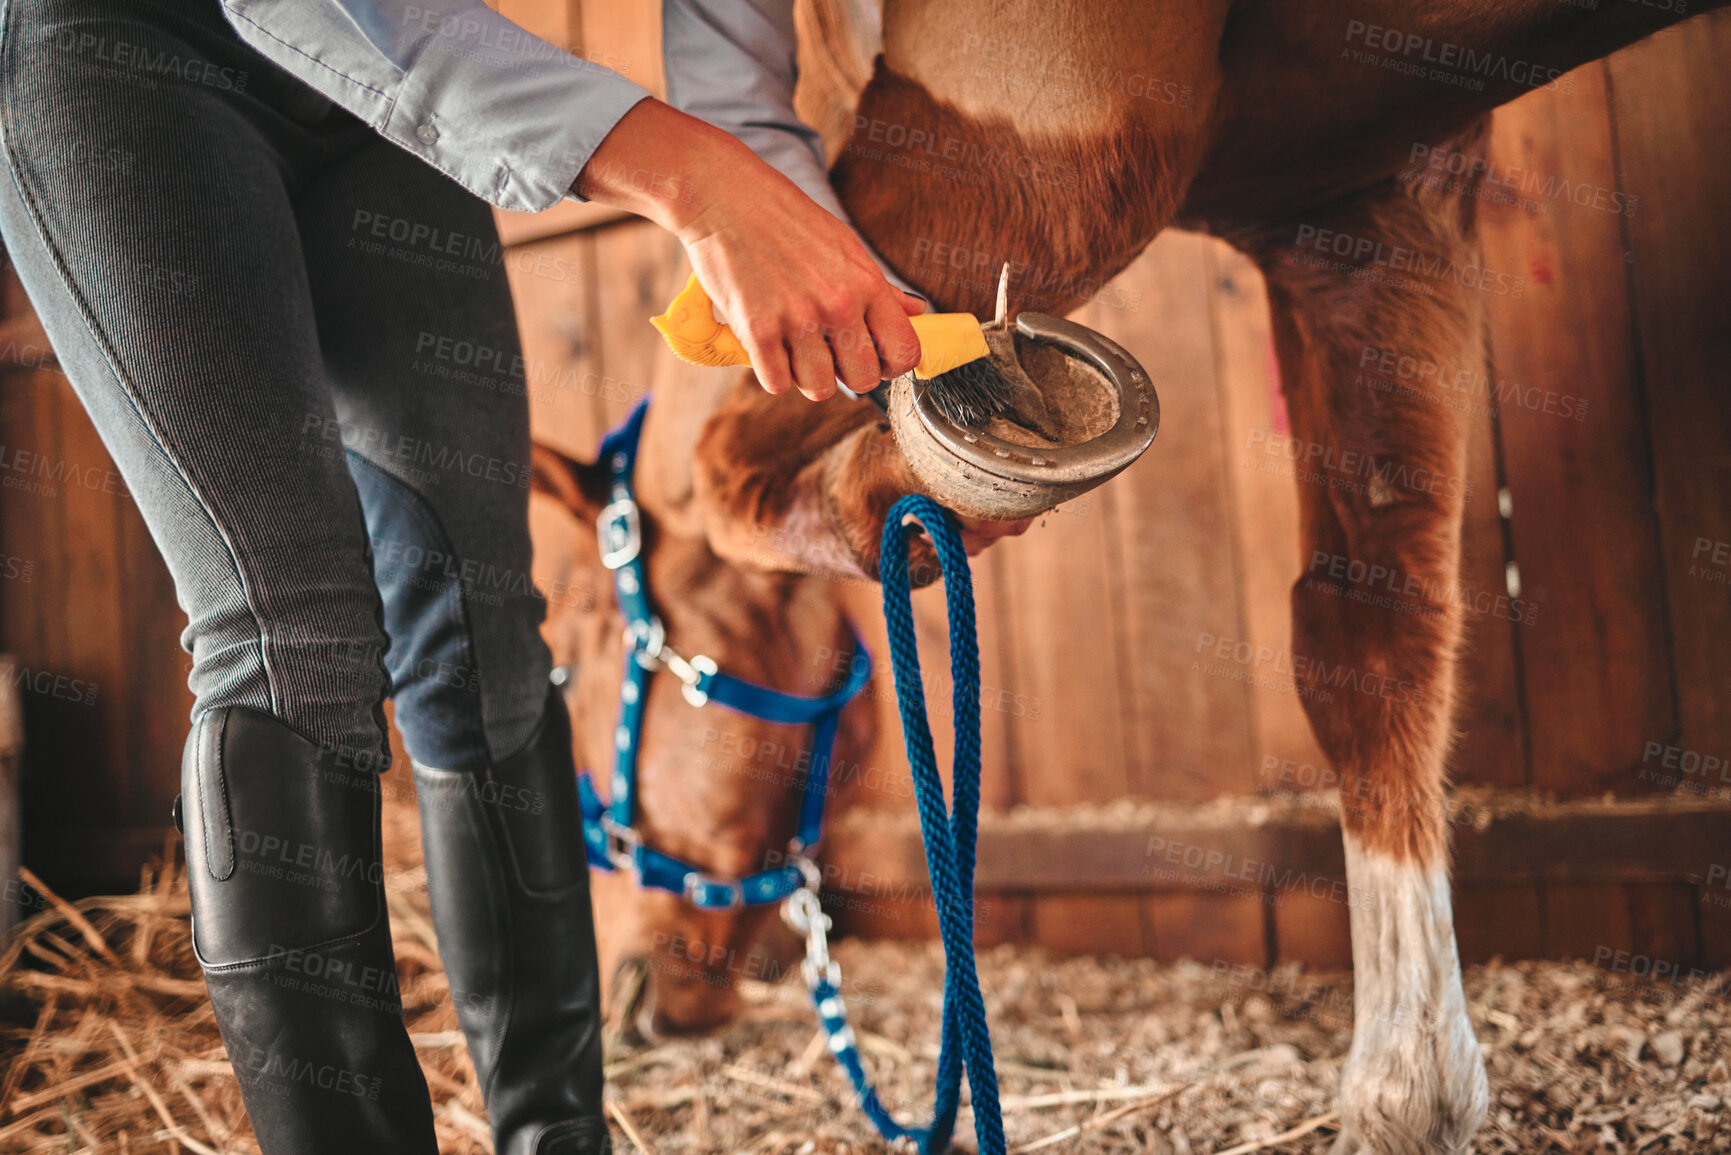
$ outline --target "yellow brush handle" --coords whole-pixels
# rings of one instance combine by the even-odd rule
[[[715,317],[710,298],[694,274],[662,315],[651,319],[651,323],[660,331],[672,353],[689,363],[705,366],[750,365],[749,356],[733,331]],[[921,342],[921,360],[913,372],[921,379],[929,379],[990,354],[978,320],[968,313],[925,314],[909,318]]]

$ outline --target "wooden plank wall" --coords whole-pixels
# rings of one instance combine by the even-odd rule
[[[1536,92],[1498,114],[1492,148],[1499,176],[1522,185],[1512,203],[1482,202],[1487,266],[1521,277],[1521,298],[1493,298],[1488,335],[1503,396],[1475,415],[1463,585],[1496,594],[1512,587],[1538,608],[1531,622],[1473,613],[1453,774],[1463,785],[1586,796],[1671,789],[1665,760],[1731,754],[1731,605],[1717,543],[1731,542],[1731,303],[1730,171],[1711,151],[1731,127],[1731,98],[1709,82],[1731,39],[1731,13],[1691,23],[1575,74],[1569,92]],[[1198,653],[1219,637],[1290,655],[1287,589],[1301,566],[1292,482],[1258,467],[1260,439],[1286,433],[1261,278],[1243,257],[1209,238],[1170,232],[1079,317],[1133,350],[1160,384],[1165,415],[1159,443],[1131,472],[1044,519],[1025,539],[995,548],[976,565],[984,649],[986,804],[997,811],[1099,809],[1125,798],[1196,804],[1224,795],[1287,795],[1314,785],[1321,761],[1287,677],[1244,680]],[[35,562],[32,579],[0,581],[0,644],[26,662],[100,684],[94,707],[27,694],[32,863],[74,887],[121,882],[160,837],[187,709],[172,592],[127,497],[65,486],[53,496],[0,492],[0,553]],[[537,437],[584,456],[665,368],[665,355],[646,323],[685,275],[677,244],[649,225],[572,205],[532,219],[502,214],[528,358]],[[1346,907],[1308,894],[1152,885],[1138,890],[1013,889],[985,897],[982,937],[1164,957],[1345,962]],[[1731,910],[1703,890],[1713,862],[1631,882],[1478,879],[1459,888],[1459,928],[1467,956],[1589,955],[1605,945],[1679,962],[1731,961]],[[504,11],[554,41],[659,86],[656,4],[504,0]],[[0,443],[60,460],[107,465],[62,377],[51,370],[10,371],[0,392]],[[905,772],[887,683],[878,743],[866,763]],[[930,933],[929,919],[915,903],[857,926],[878,933]],[[943,636],[940,595],[916,598],[931,671]],[[883,658],[881,617],[870,589],[847,593],[867,639]],[[535,532],[551,557],[570,526],[538,503]],[[1542,410],[1546,393],[1586,406],[1581,421]],[[533,275],[539,257],[582,271],[568,282]],[[547,376],[577,387],[535,389],[537,368]],[[892,789],[859,804],[901,806]]]
[[[1574,75],[1573,93],[1535,93],[1497,117],[1494,158],[1540,179],[1523,180],[1528,204],[1486,206],[1486,264],[1525,274],[1526,295],[1491,312],[1491,339],[1498,376],[1585,402],[1584,420],[1557,419],[1516,404],[1499,405],[1500,470],[1513,499],[1509,549],[1541,620],[1517,629],[1528,780],[1533,786],[1566,794],[1643,793],[1681,786],[1723,797],[1725,784],[1667,770],[1692,756],[1730,752],[1731,612],[1724,570],[1689,556],[1699,541],[1721,542],[1731,528],[1731,392],[1726,388],[1728,229],[1712,208],[1731,180],[1709,143],[1731,125],[1731,100],[1705,82],[1713,59],[1731,37],[1731,19],[1722,13],[1669,30]],[[1723,962],[1725,908],[1680,881],[1537,887],[1539,947],[1549,955],[1589,955],[1606,943],[1668,959]]]
[[[0,646],[18,658],[26,743],[22,783],[25,861],[76,885],[136,886],[139,865],[164,845],[191,703],[185,682],[191,663],[177,642],[184,622],[171,583],[138,511],[63,374],[44,353],[47,345],[8,261],[0,331],[0,433]]]

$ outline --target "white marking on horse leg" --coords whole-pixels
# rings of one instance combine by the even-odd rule
[[[1466,1012],[1445,864],[1403,861],[1366,848],[1352,833],[1345,833],[1355,985],[1355,1034],[1342,1075],[1338,1104],[1344,1127],[1334,1151],[1386,1155],[1454,1155],[1465,1152],[1488,1112],[1488,1088],[1482,1056]]]

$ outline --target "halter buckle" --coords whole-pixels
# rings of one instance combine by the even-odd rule
[[[605,854],[617,869],[634,871],[636,867],[635,851],[642,845],[641,838],[634,828],[621,825],[610,816],[604,813],[600,817],[600,824],[606,839]]]
[[[698,871],[689,871],[684,878],[684,897],[695,906],[705,910],[725,909],[732,910],[740,909],[745,905],[743,884],[738,880],[725,880],[716,878]],[[707,888],[726,888],[729,898],[726,908],[719,908],[698,903],[698,894]]]
[[[618,570],[637,558],[641,551],[641,525],[637,506],[630,497],[620,497],[611,502],[601,510],[596,519],[597,535],[602,565],[610,570]]]

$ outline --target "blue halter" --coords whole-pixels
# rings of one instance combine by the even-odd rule
[[[831,1051],[848,1076],[864,1112],[884,1139],[927,1155],[946,1153],[959,1111],[961,1082],[968,1079],[980,1155],[1003,1155],[1006,1149],[990,1039],[973,954],[973,884],[980,774],[978,653],[968,561],[954,521],[926,496],[906,496],[888,512],[882,542],[882,581],[898,699],[946,958],[941,1042],[933,1117],[926,1126],[906,1126],[895,1120],[873,1088],[847,1016],[840,966],[828,955],[829,920],[818,898],[822,876],[808,855],[819,841],[839,712],[862,690],[872,671],[869,656],[857,636],[847,684],[823,698],[792,695],[732,678],[701,654],[687,660],[666,644],[664,625],[651,608],[646,593],[640,518],[631,482],[647,397],[600,446],[612,474],[611,500],[596,520],[603,564],[612,570],[628,643],[609,806],[602,806],[587,772],[578,776],[587,858],[597,870],[631,869],[642,885],[680,895],[702,910],[723,910],[782,902],[784,920],[807,939],[802,970]],[[788,864],[739,878],[720,878],[645,845],[633,827],[638,745],[649,675],[664,668],[681,679],[686,700],[698,708],[712,702],[770,722],[813,725],[814,733],[799,822]],[[926,712],[909,592],[908,539],[924,527],[943,566],[950,629],[955,731],[953,806],[946,806]]]
[[[605,437],[599,450],[611,473],[610,502],[596,519],[602,564],[614,572],[617,600],[626,624],[627,653],[616,729],[609,804],[603,805],[587,772],[578,781],[588,862],[600,871],[631,870],[642,886],[682,896],[701,910],[722,910],[779,903],[802,889],[816,890],[819,874],[809,855],[820,840],[836,731],[841,711],[862,690],[872,674],[869,656],[857,639],[846,684],[821,698],[793,695],[738,679],[719,671],[713,660],[700,654],[686,659],[667,644],[664,625],[648,600],[639,510],[633,496],[632,477],[648,397],[643,399],[623,424]],[[686,700],[696,708],[712,703],[773,723],[814,727],[797,831],[785,864],[741,877],[724,879],[645,844],[634,827],[639,744],[649,678],[660,668],[680,678]]]

